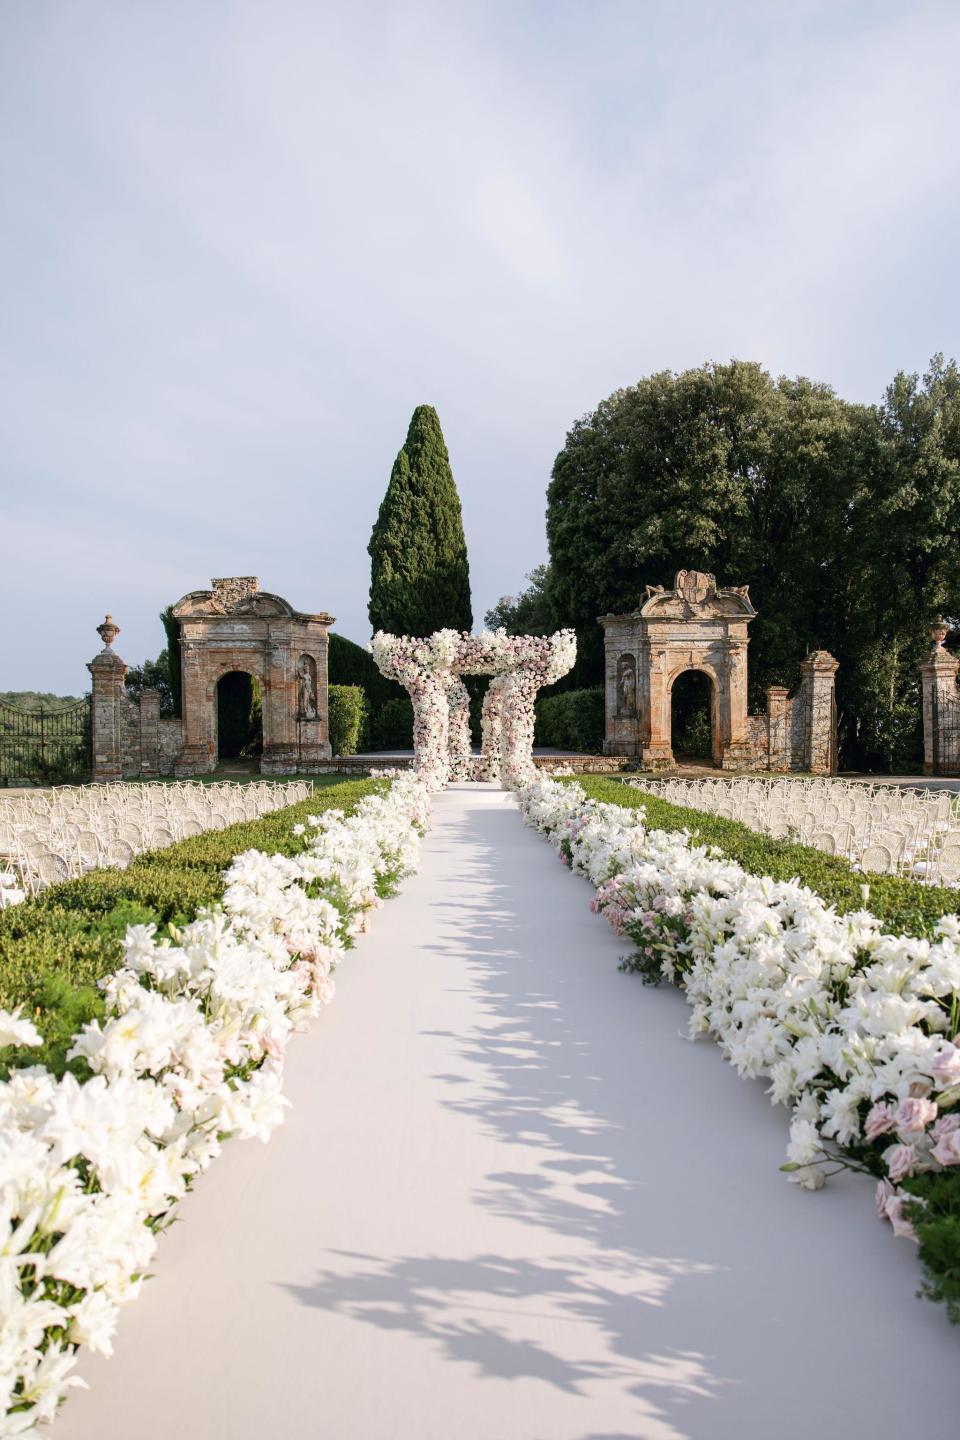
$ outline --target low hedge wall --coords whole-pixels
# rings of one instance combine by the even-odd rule
[[[536,744],[584,753],[601,753],[604,734],[604,691],[598,688],[567,691],[544,697],[536,703]]]
[[[195,917],[200,908],[218,903],[223,893],[222,874],[236,854],[254,847],[272,853],[295,854],[303,847],[292,826],[331,807],[351,812],[363,797],[382,788],[383,781],[355,780],[327,785],[303,802],[265,816],[193,837],[161,850],[140,854],[126,870],[101,869],[52,887],[35,897],[0,912],[0,1008],[11,1009],[20,1003],[46,1040],[43,1049],[5,1051],[0,1077],[16,1064],[42,1064],[59,1074],[69,1067],[64,1058],[81,1026],[104,1010],[96,982],[116,970],[121,960],[123,938],[128,924],[182,924]]]
[[[928,886],[904,877],[864,874],[840,857],[830,856],[815,848],[766,836],[737,821],[674,804],[622,781],[602,777],[582,776],[577,780],[592,799],[628,807],[645,807],[650,827],[668,831],[689,830],[701,841],[716,846],[727,857],[738,862],[747,872],[780,880],[798,879],[842,913],[868,907],[893,933],[931,937],[936,922],[942,915],[960,911],[960,889]],[[863,885],[869,883],[869,900],[865,906]]]

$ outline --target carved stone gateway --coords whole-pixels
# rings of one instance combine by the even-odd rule
[[[327,701],[328,630],[334,619],[329,613],[303,614],[277,595],[261,591],[255,577],[214,579],[211,590],[189,592],[172,608],[181,630],[183,747],[174,767],[177,776],[193,776],[215,770],[218,754],[217,719],[217,684],[227,672],[242,671],[258,679],[263,691],[263,751],[260,768],[263,773],[301,773],[330,755]]]
[[[749,625],[756,614],[746,586],[718,587],[714,575],[694,570],[679,570],[672,589],[648,584],[644,601],[633,613],[600,617],[605,633],[605,753],[635,756],[643,769],[658,770],[673,767],[671,696],[676,678],[691,669],[706,673],[711,685],[711,749],[714,763],[724,769],[810,770],[830,774],[835,768],[834,676],[838,663],[824,651],[816,651],[801,664],[802,680],[798,694],[791,699],[784,687],[769,687],[767,716],[749,716],[747,698]]]

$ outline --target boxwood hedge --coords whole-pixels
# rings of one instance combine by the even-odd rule
[[[0,1052],[4,1065],[42,1063],[59,1074],[67,1067],[65,1056],[79,1027],[103,1011],[96,982],[114,971],[120,963],[122,939],[129,923],[183,924],[202,907],[214,904],[223,896],[223,873],[235,855],[251,847],[281,854],[296,854],[304,842],[293,834],[293,825],[328,808],[352,811],[363,797],[383,787],[383,781],[353,780],[326,785],[304,801],[255,820],[204,833],[161,850],[140,854],[126,870],[101,869],[45,890],[36,897],[0,912],[0,1009],[22,1004],[44,1037],[44,1049]]]

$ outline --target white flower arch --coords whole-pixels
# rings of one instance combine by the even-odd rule
[[[533,776],[534,704],[538,690],[570,671],[576,657],[576,639],[573,630],[561,630],[550,636],[510,636],[503,629],[474,636],[448,629],[423,638],[377,633],[371,643],[373,657],[381,673],[405,686],[413,704],[415,768],[419,776],[433,790],[439,790],[450,780],[480,779],[499,780],[505,788],[515,789]],[[481,757],[470,754],[469,695],[461,677],[467,673],[492,676],[483,704]]]

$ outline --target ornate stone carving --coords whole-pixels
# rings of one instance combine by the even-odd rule
[[[931,625],[929,631],[931,637],[934,643],[933,648],[934,652],[943,649],[945,640],[950,630],[949,624],[940,615]]]
[[[211,598],[212,608],[218,609],[223,613],[229,613],[258,593],[260,588],[259,579],[255,577],[225,577],[212,579],[212,594]]]
[[[675,577],[675,590],[692,609],[699,609],[717,590],[715,577],[711,574],[694,570],[680,570]]]
[[[311,721],[318,718],[317,704],[316,665],[311,656],[302,654],[297,668],[298,686],[298,718]]]
[[[618,689],[618,714],[625,717],[632,717],[636,715],[637,695],[637,674],[635,657],[631,654],[622,654],[619,659],[617,683]]]
[[[121,633],[120,628],[114,622],[112,616],[108,612],[103,623],[97,627],[97,632],[100,636],[104,644],[105,649],[109,650],[112,646],[114,640]]]

